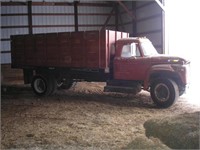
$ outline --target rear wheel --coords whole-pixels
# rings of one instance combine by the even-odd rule
[[[56,85],[55,80],[54,78],[46,75],[37,75],[33,77],[32,81],[31,86],[35,94],[39,96],[46,96],[54,93],[55,89],[56,89]]]
[[[179,95],[179,90],[177,85],[173,80],[169,79],[157,79],[152,83],[150,91],[151,95],[151,96],[154,102],[155,103],[160,107],[165,108],[169,107],[174,104],[177,99],[178,99]]]

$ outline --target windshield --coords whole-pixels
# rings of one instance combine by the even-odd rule
[[[158,55],[157,51],[154,47],[151,42],[141,42],[140,44],[143,51],[144,56],[147,56]]]

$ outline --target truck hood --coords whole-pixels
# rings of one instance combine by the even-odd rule
[[[175,56],[172,56],[160,54],[159,55],[153,56],[150,57],[151,61],[151,63],[156,64],[162,64],[160,63],[165,64],[182,64],[182,65],[190,63],[189,61],[183,58]]]

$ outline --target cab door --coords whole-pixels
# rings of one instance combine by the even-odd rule
[[[115,58],[114,61],[114,79],[123,80],[144,80],[146,72],[150,66],[150,58],[146,57],[142,57],[141,52],[138,45],[139,44],[133,43],[125,45],[122,46],[122,48],[121,55]]]

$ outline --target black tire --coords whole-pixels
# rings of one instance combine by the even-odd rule
[[[47,96],[53,94],[56,88],[55,78],[54,80],[54,78],[47,75],[37,75],[33,77],[31,84],[31,86],[35,94],[39,96]]]
[[[182,90],[183,91],[179,91],[179,96],[181,96],[186,92]]]
[[[162,108],[167,108],[174,104],[178,98],[179,96],[179,90],[177,84],[173,80],[169,79],[157,79],[155,80],[154,80],[151,86],[150,91],[152,99],[156,105]]]
[[[185,92],[185,87],[181,87],[183,88],[179,88],[179,96],[182,96]]]

